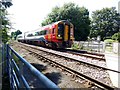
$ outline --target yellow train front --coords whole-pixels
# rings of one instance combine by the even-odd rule
[[[48,42],[48,46],[51,46],[53,48],[67,48],[71,47],[72,43],[73,45],[74,35],[74,28],[72,23],[66,20],[63,20],[56,22],[50,25],[43,29],[46,30],[47,27],[47,32],[45,36],[45,40]]]

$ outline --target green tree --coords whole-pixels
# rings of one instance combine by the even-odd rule
[[[92,19],[91,24],[90,37],[98,37],[96,36],[100,35],[102,40],[107,37],[111,37],[113,34],[118,32],[119,30],[119,23],[120,17],[118,13],[117,12],[114,7],[110,8],[104,8],[101,10],[97,10],[92,13]]]
[[[14,32],[11,32],[11,38],[16,40],[17,36],[20,34],[21,34],[23,33],[19,30],[18,30]]]
[[[23,33],[19,30],[18,29],[15,33],[15,37],[14,37],[16,41],[17,36],[20,34],[21,34]]]
[[[1,24],[0,29],[0,33],[1,35],[0,36],[2,36],[2,42],[5,43],[9,40],[8,30],[9,30],[10,23],[7,17],[5,16],[8,14],[6,9],[10,7],[11,5],[12,7],[12,3],[10,2],[6,2],[8,1],[4,0],[4,3],[3,1],[1,2],[0,0],[0,15],[1,13],[0,18],[0,23],[1,21],[0,26]]]
[[[15,39],[15,32],[11,32],[11,39]]]
[[[74,27],[74,28],[75,32],[74,30],[75,35],[73,36],[75,36],[75,40],[86,40],[88,35],[89,35],[90,26],[88,25],[90,25],[89,12],[85,7],[78,7],[80,6],[73,4],[75,3],[67,3],[65,4],[61,7],[59,7],[57,6],[52,9],[51,13],[49,13],[45,20],[42,22],[42,26],[53,23],[54,22],[61,20],[67,20],[73,23]]]
[[[13,5],[12,3],[4,0],[5,1],[1,2],[3,6],[4,5],[5,8],[8,8]]]

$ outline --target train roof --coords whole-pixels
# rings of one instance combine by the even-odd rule
[[[59,20],[61,21],[54,22],[48,25],[44,26],[32,31],[25,32],[25,36],[29,34],[35,34],[35,32],[38,32],[44,30],[51,30],[49,29],[55,27],[55,25],[61,22],[65,22],[72,25],[73,27],[73,25],[70,21],[66,20]]]
[[[61,21],[54,22],[48,25],[42,27],[42,30],[48,30],[52,27],[53,27],[57,24],[61,22],[66,22],[73,25],[72,23],[67,20],[59,20]]]

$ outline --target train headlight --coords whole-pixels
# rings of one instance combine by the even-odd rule
[[[59,38],[61,35],[58,35]]]

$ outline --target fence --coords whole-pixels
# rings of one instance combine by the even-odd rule
[[[60,90],[57,85],[56,85],[41,73],[29,63],[23,58],[12,48],[11,48],[8,44],[6,48],[7,64],[7,72],[9,76],[10,83],[10,87],[12,90],[16,89],[15,90],[23,88],[23,89],[30,90],[32,88],[44,88],[46,90]]]
[[[94,52],[104,52],[105,50],[105,43],[101,41],[102,42],[89,41],[75,41],[74,44],[78,46],[76,47],[81,50],[84,50]]]
[[[100,41],[101,42],[93,41],[74,41],[73,48],[75,48],[76,50],[76,48],[80,50],[84,50],[89,51],[94,53],[95,52],[105,53],[105,52],[109,53],[108,52],[112,53],[110,52],[117,54],[119,54],[120,56],[120,43],[116,42],[112,42],[112,43]]]

